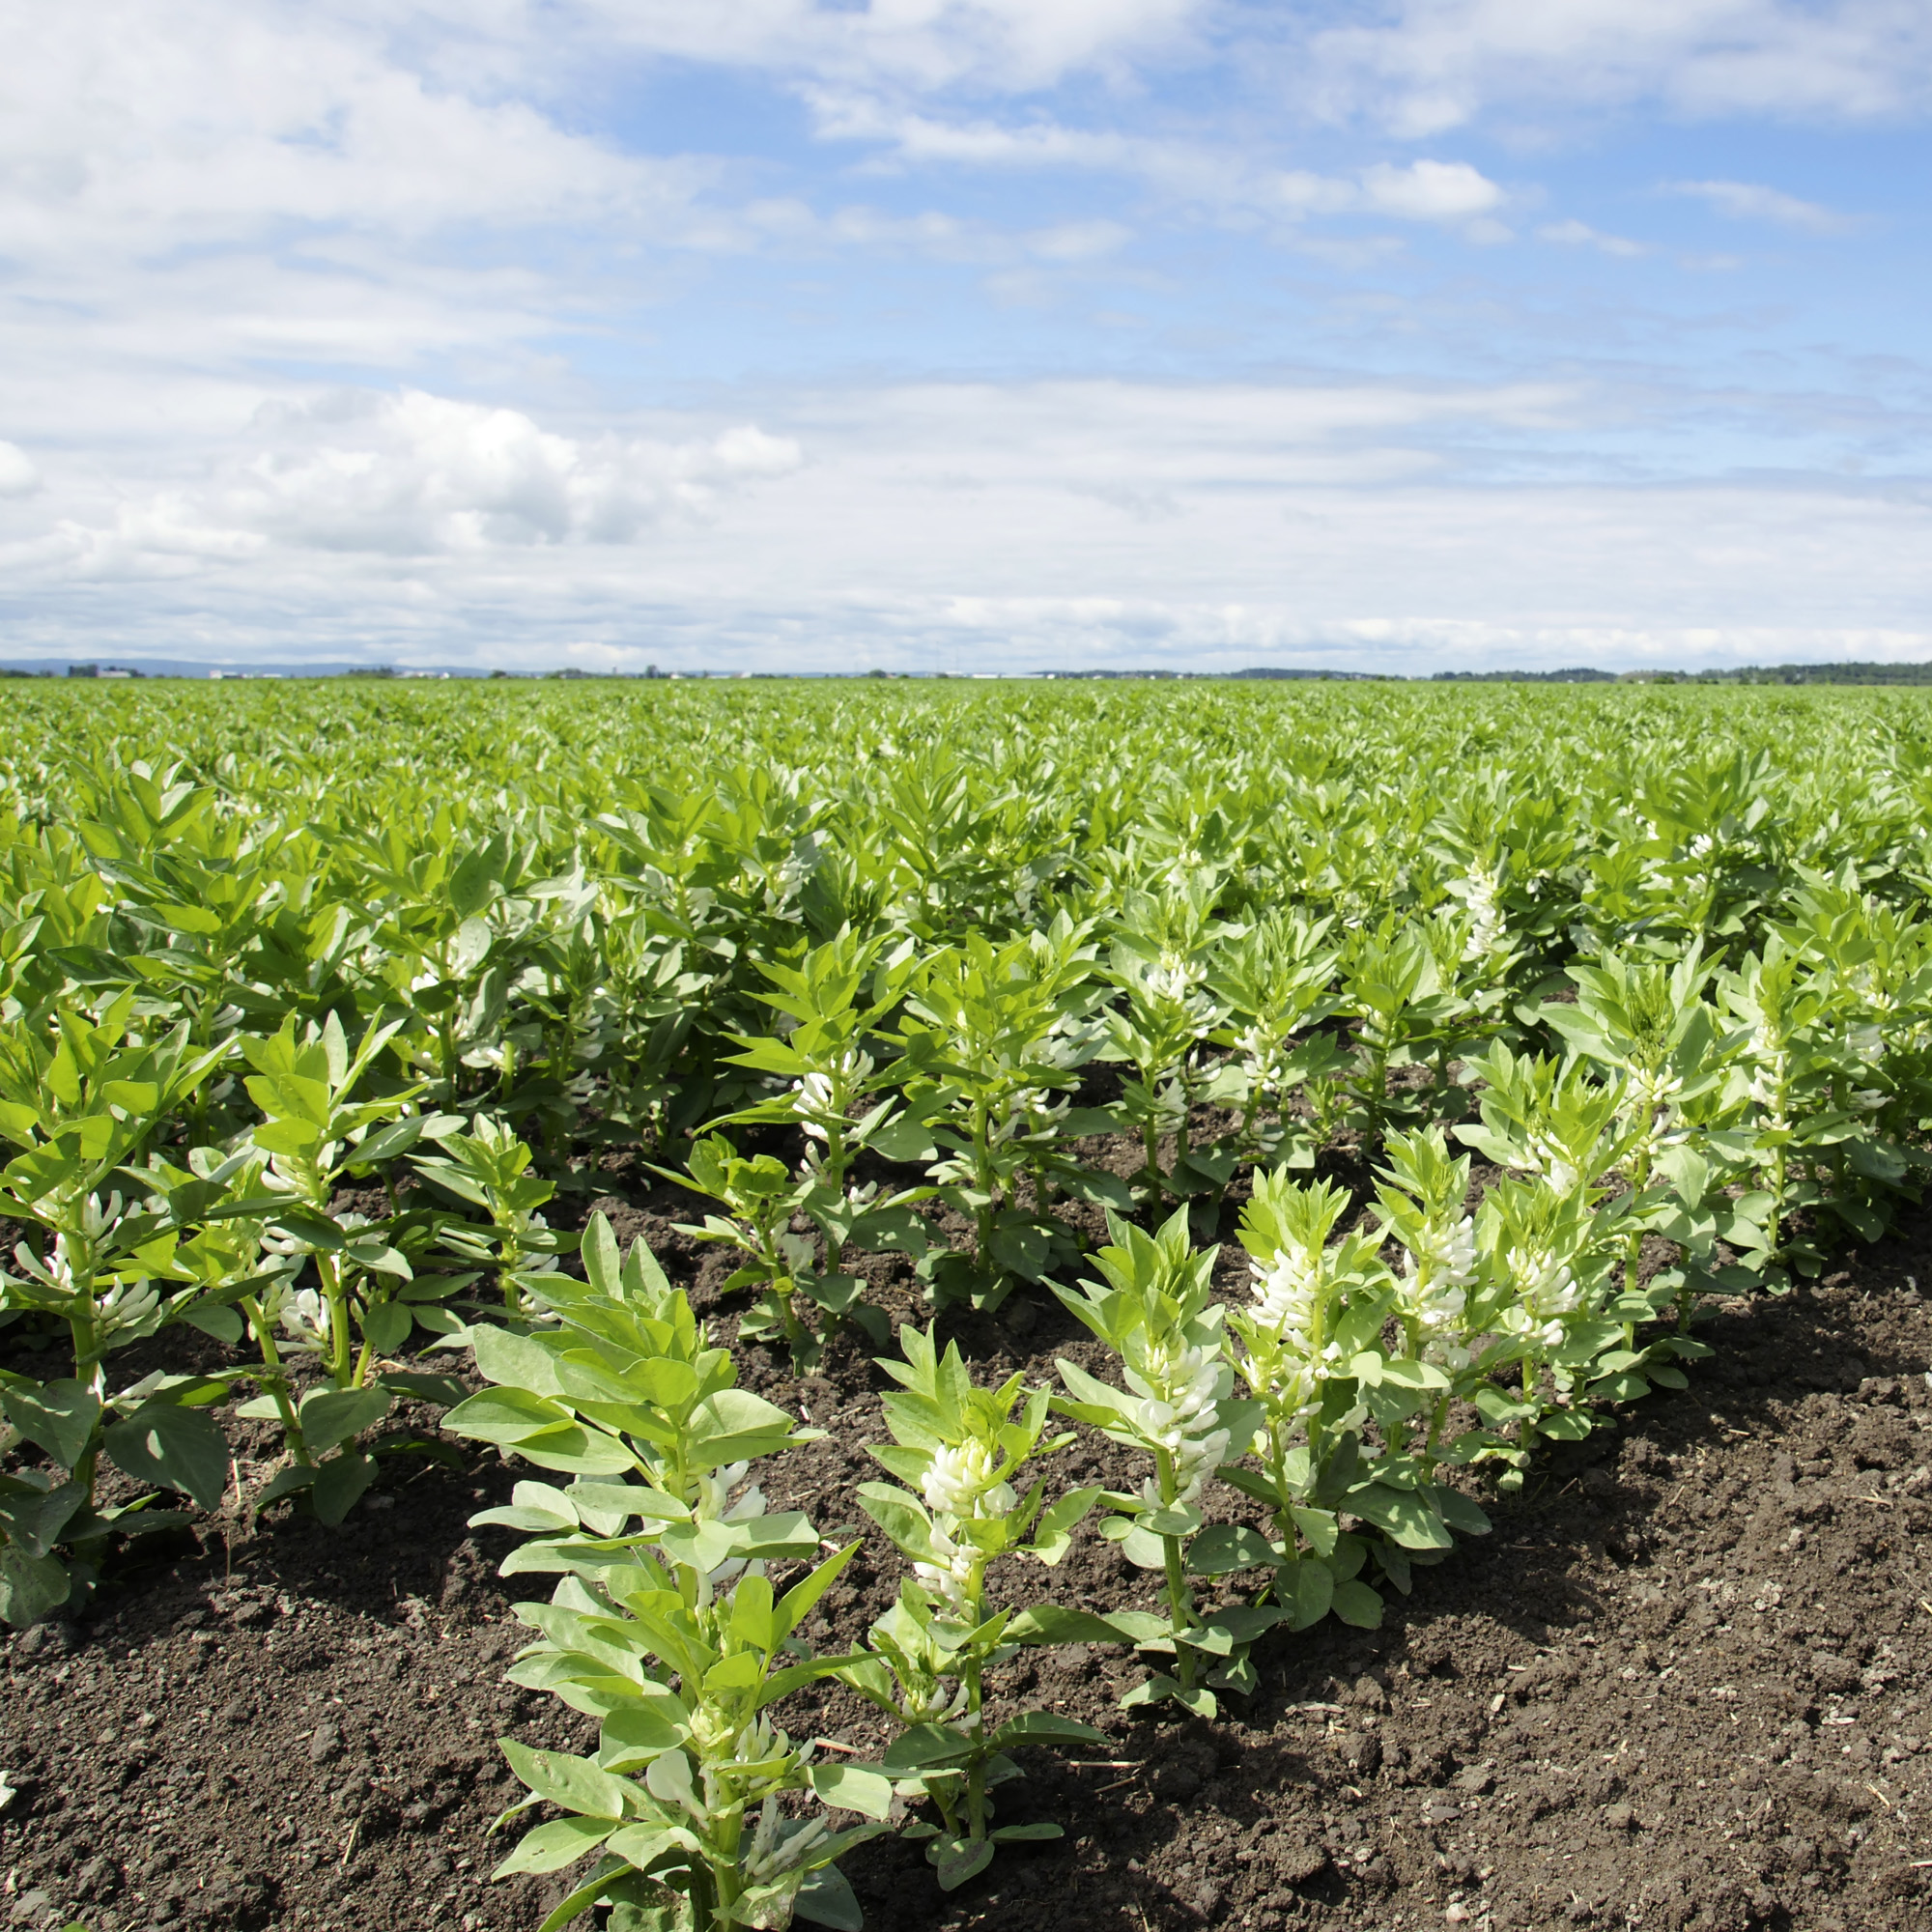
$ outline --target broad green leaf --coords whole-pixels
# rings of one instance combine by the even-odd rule
[[[206,1410],[155,1401],[144,1404],[128,1418],[106,1429],[102,1445],[118,1466],[138,1480],[164,1485],[186,1493],[203,1509],[212,1512],[220,1508],[229,1481],[232,1457],[219,1426]]]
[[[314,1391],[304,1398],[299,1412],[303,1435],[312,1456],[320,1456],[376,1424],[387,1414],[393,1399],[387,1387],[373,1386],[361,1389]]]
[[[350,1447],[319,1463],[311,1491],[311,1501],[317,1520],[328,1526],[339,1524],[375,1480],[379,1468],[373,1460]]]
[[[1358,1628],[1377,1629],[1381,1625],[1384,1605],[1378,1593],[1359,1580],[1350,1579],[1335,1584],[1332,1608],[1339,1620]]]
[[[725,1389],[706,1398],[692,1411],[686,1441],[688,1461],[693,1468],[704,1469],[775,1452],[781,1446],[792,1426],[792,1418],[775,1405],[743,1389]]]
[[[11,1545],[0,1545],[0,1619],[17,1629],[34,1624],[68,1601],[71,1587],[66,1564],[51,1554],[33,1556]]]
[[[497,1740],[518,1777],[532,1792],[562,1809],[613,1823],[626,1816],[626,1787],[621,1780],[587,1759],[551,1750],[535,1749],[510,1738]]]
[[[98,1398],[78,1381],[67,1379],[37,1386],[20,1379],[0,1388],[0,1411],[19,1434],[48,1453],[66,1469],[78,1465],[101,1415],[103,1407]]]
[[[561,1869],[598,1849],[616,1828],[611,1818],[572,1816],[541,1824],[525,1834],[512,1854],[492,1872],[493,1880],[521,1873],[546,1873]]]
[[[815,1763],[810,1769],[811,1787],[824,1804],[884,1821],[890,1816],[894,1796],[892,1778],[856,1765],[833,1763]]]
[[[1003,1748],[1025,1743],[1049,1741],[1107,1743],[1106,1734],[1086,1723],[1043,1711],[1026,1711],[1018,1714],[998,1728],[991,1741],[996,1747]]]
[[[975,1747],[972,1739],[947,1726],[934,1723],[921,1723],[910,1726],[890,1744],[882,1757],[883,1770],[894,1775],[903,1775],[961,1761],[971,1755]]]
[[[1193,1541],[1187,1551],[1187,1568],[1195,1575],[1209,1577],[1221,1576],[1273,1563],[1273,1547],[1264,1535],[1248,1525],[1217,1524],[1205,1529]]]
[[[824,1865],[810,1872],[801,1885],[793,1900],[793,1910],[797,1918],[827,1927],[833,1932],[862,1932],[865,1918],[849,1883],[835,1865]]]

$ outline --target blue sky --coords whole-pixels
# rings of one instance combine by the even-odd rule
[[[1921,0],[1414,0],[1301,6],[1212,0],[499,0],[0,4],[0,658],[180,656],[246,665],[332,658],[496,667],[993,669],[1137,665],[1317,665],[1403,670],[1932,658],[1931,389],[1923,339],[1932,15]]]

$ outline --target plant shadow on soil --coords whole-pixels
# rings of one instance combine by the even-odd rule
[[[845,1862],[874,1932],[1023,1932],[1050,1909],[1063,1932],[1431,1925],[1870,1929],[1932,1925],[1932,1857],[1919,1824],[1932,1804],[1932,1581],[1920,1552],[1932,1520],[1932,1213],[1917,1212],[1812,1292],[1719,1304],[1700,1329],[1718,1349],[1685,1390],[1633,1406],[1617,1429],[1548,1455],[1518,1496],[1488,1501],[1495,1529],[1425,1571],[1373,1634],[1331,1624],[1260,1646],[1261,1688],[1212,1724],[1117,1710],[1140,1666],[1109,1645],[1023,1654],[992,1687],[998,1707],[1041,1706],[1103,1726],[1110,1745],[1058,1755],[1030,1750],[1001,1817],[1061,1821],[1064,1840],[1006,1850],[983,1879],[943,1895],[915,1842],[876,1840]],[[450,1463],[399,1457],[339,1532],[279,1509],[251,1529],[232,1514],[135,1552],[84,1614],[11,1636],[0,1693],[0,1771],[17,1794],[0,1814],[0,1863],[14,1922],[149,1932],[174,1927],[531,1932],[562,1878],[487,1882],[505,1841],[485,1830],[517,1792],[494,1738],[585,1749],[590,1720],[499,1681],[522,1634],[509,1607],[530,1585],[495,1575],[509,1539],[466,1519],[508,1495],[515,1470],[464,1445]],[[864,1527],[848,1490],[871,1475],[884,1377],[847,1337],[804,1379],[760,1346],[744,1350],[744,1380],[828,1431],[764,1477],[771,1505],[808,1507],[825,1533]],[[1094,1346],[1044,1292],[956,1325],[979,1373],[1050,1378],[1056,1352],[1099,1367]],[[597,1200],[626,1239],[642,1233],[727,1336],[741,1300],[719,1301],[726,1261],[671,1231],[688,1206],[662,1188]],[[1012,1566],[1006,1586],[1097,1609],[1151,1602],[1153,1579],[1090,1538],[1056,1572]],[[874,1534],[810,1626],[822,1648],[855,1640],[896,1590],[898,1561]],[[874,1713],[839,1689],[819,1689],[785,1707],[789,1728],[874,1753],[888,1734]],[[1138,1482],[1126,1456],[1084,1431],[1059,1469],[1064,1481]],[[896,1320],[924,1319],[902,1261],[868,1260],[876,1295]],[[1238,1254],[1223,1253],[1221,1292],[1245,1292]]]

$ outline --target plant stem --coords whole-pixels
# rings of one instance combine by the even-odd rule
[[[1196,1662],[1193,1651],[1180,1639],[1194,1628],[1193,1605],[1186,1581],[1179,1535],[1161,1535],[1172,1631],[1176,1640],[1176,1660],[1181,1687],[1192,1690]],[[1173,1455],[1165,1449],[1157,1451],[1158,1484],[1164,1507],[1172,1507],[1176,1500],[1176,1484]]]
[[[326,1305],[329,1313],[327,1364],[331,1379],[338,1388],[350,1386],[352,1344],[349,1318],[349,1295],[340,1258],[318,1253],[315,1258]]]
[[[985,1755],[985,1735],[982,1709],[981,1661],[977,1653],[969,1652],[964,1664],[963,1681],[967,1693],[966,1728],[974,1744],[967,1777],[968,1836],[976,1841],[986,1836],[984,1767]],[[976,1564],[968,1591],[969,1612],[974,1629],[984,1623],[982,1564]]]
[[[242,1296],[239,1303],[247,1319],[264,1365],[264,1372],[260,1380],[274,1402],[290,1451],[298,1464],[307,1464],[310,1461],[297,1409],[289,1394],[286,1374],[272,1331],[258,1297]]]

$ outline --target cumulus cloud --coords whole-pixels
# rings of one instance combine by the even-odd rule
[[[1703,201],[1718,213],[1736,219],[1762,220],[1818,235],[1837,235],[1851,232],[1862,225],[1859,219],[1761,185],[1718,180],[1665,183],[1663,192]]]
[[[407,390],[391,397],[346,391],[313,403],[267,408],[255,423],[256,446],[235,453],[199,488],[166,490],[119,509],[111,522],[97,526],[70,518],[18,560],[67,565],[79,575],[181,574],[206,563],[246,561],[270,550],[355,553],[402,558],[568,545],[625,545],[663,526],[704,521],[739,490],[792,473],[804,460],[798,442],[745,424],[689,441],[608,436],[583,440],[548,432],[521,412]]]
[[[1404,166],[1381,162],[1366,170],[1360,180],[1369,204],[1380,212],[1419,220],[1463,219],[1492,212],[1503,201],[1500,187],[1467,163],[1420,159]]]
[[[412,234],[456,220],[500,226],[544,219],[653,213],[686,200],[697,182],[692,164],[631,156],[565,130],[525,98],[469,99],[396,59],[387,37],[347,9],[262,10],[228,0],[184,0],[162,12],[128,0],[52,10],[12,0],[0,6],[0,36],[10,52],[0,83],[0,163],[9,190],[0,200],[0,251],[36,259],[110,245],[151,260],[172,248],[321,224]]]

